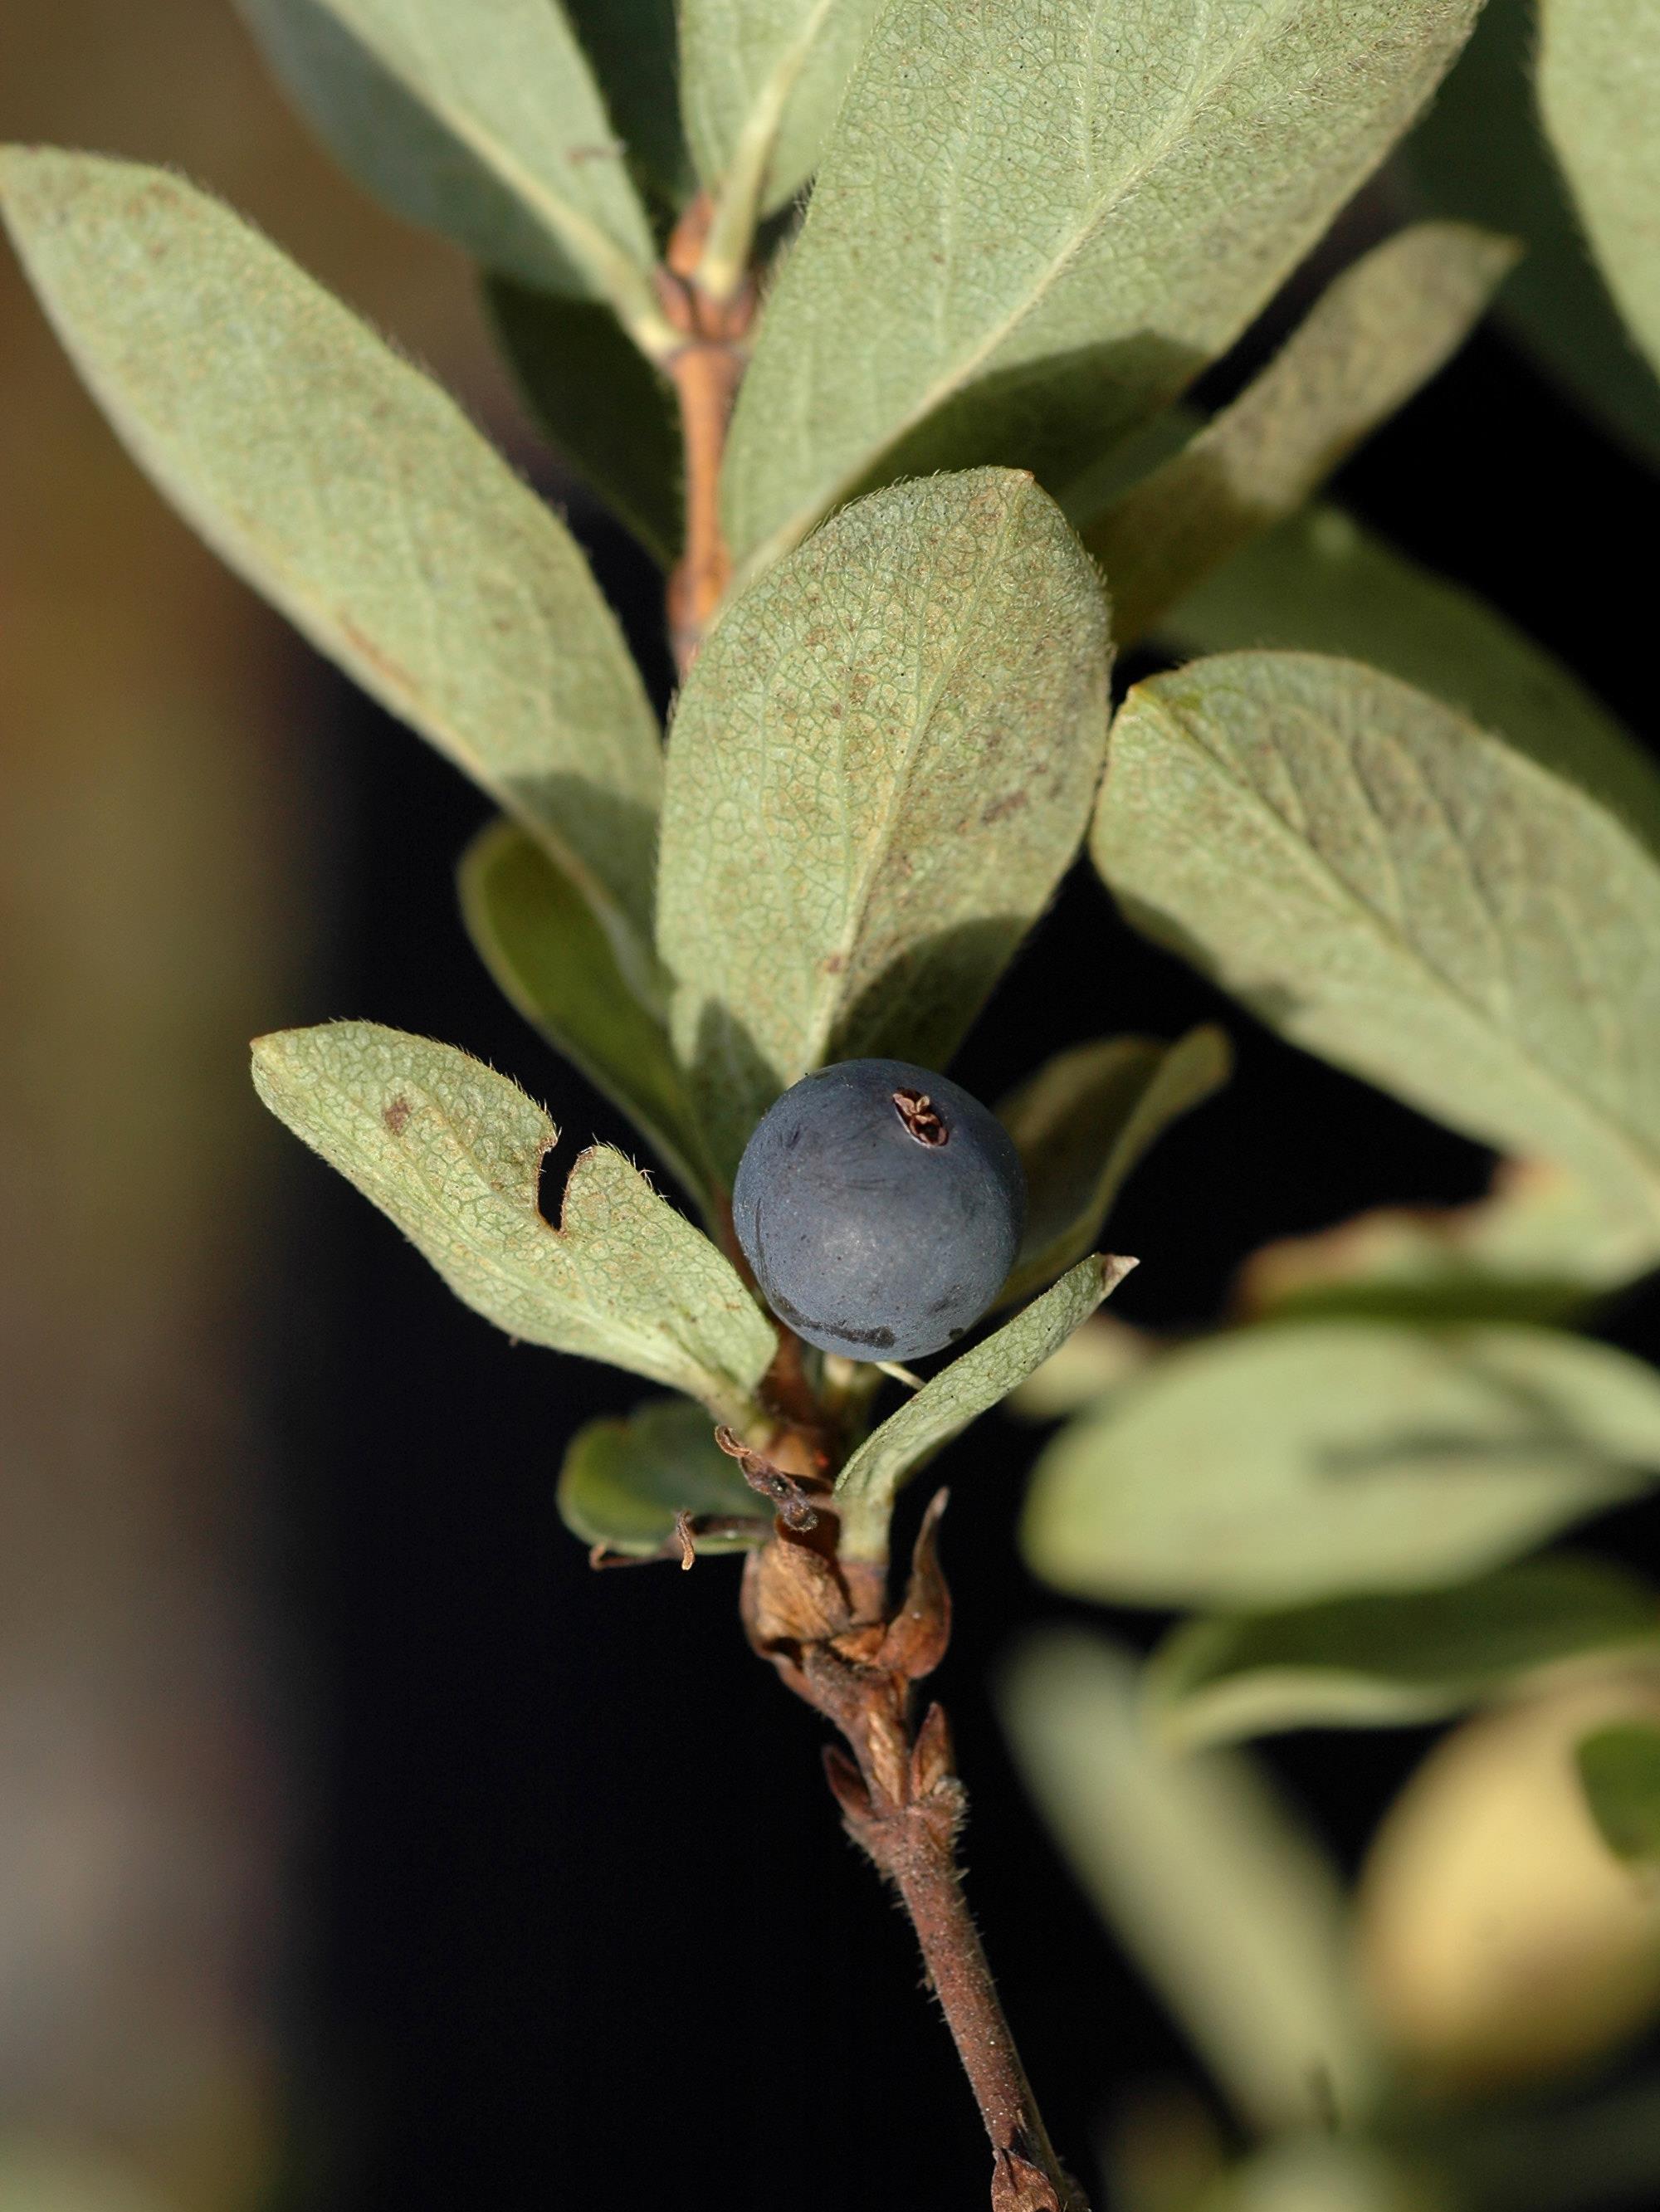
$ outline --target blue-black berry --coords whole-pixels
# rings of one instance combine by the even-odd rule
[[[946,1078],[897,1060],[846,1060],[808,1075],[777,1100],[753,1131],[733,1190],[735,1232],[763,1294],[777,1316],[813,1346],[855,1359],[905,1361],[938,1351],[960,1336],[985,1312],[1011,1271],[1025,1224],[1025,1176],[1011,1139],[984,1106]]]

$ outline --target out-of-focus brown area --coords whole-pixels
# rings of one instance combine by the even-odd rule
[[[280,1632],[256,1513],[272,1468],[249,1387],[268,1215],[259,1172],[272,1157],[246,1082],[245,1040],[260,1028],[306,1015],[300,972],[318,931],[327,837],[326,762],[304,714],[301,650],[161,506],[104,428],[7,255],[0,264],[0,2201],[10,2205],[215,2207],[246,2203],[270,2182],[283,2125],[272,2002],[294,1839],[296,1778],[271,1689]],[[369,207],[283,108],[228,0],[64,0],[0,18],[0,133],[167,161],[220,191],[488,412],[499,398],[461,260]]]

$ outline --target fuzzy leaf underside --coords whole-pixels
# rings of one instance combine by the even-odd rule
[[[822,1062],[878,1054],[943,1066],[1014,948],[1046,905],[1081,838],[1103,761],[1109,652],[1106,613],[1094,571],[1055,505],[1021,473],[989,470],[891,488],[846,511],[732,604],[691,666],[671,730],[660,868],[659,950],[676,983],[671,1029],[706,1116],[719,1164],[729,1174],[755,1121],[778,1093]]]
[[[1365,2108],[1381,2070],[1357,2004],[1346,1909],[1335,1871],[1256,1764],[1237,1752],[1177,1756],[1146,1726],[1143,1676],[1129,1654],[1103,1639],[1070,1630],[1049,1632],[1020,1649],[999,1687],[1002,1722],[1028,1788],[1102,1919],[1162,1994],[1244,2119],[1260,2130],[1328,2127],[1333,2105],[1351,2119]]]
[[[558,1228],[543,1218],[538,1201],[541,1164],[558,1135],[545,1113],[508,1081],[456,1049],[367,1023],[345,1022],[265,1036],[254,1047],[254,1084],[269,1109],[402,1229],[462,1301],[517,1339],[606,1361],[697,1397],[716,1419],[740,1422],[752,1417],[752,1393],[775,1350],[773,1331],[724,1257],[615,1149],[596,1146],[580,1154],[568,1178]]]
[[[27,270],[71,356],[133,456],[210,544],[373,696],[421,732],[535,834],[623,927],[648,933],[661,749],[654,720],[620,632],[572,538],[440,390],[228,209],[166,172],[97,157],[15,148],[0,155],[0,201]]]
[[[1195,963],[1282,1035],[1460,1130],[1511,1152],[1555,1160],[1577,1170],[1610,1206],[1660,1222],[1660,866],[1617,818],[1580,791],[1426,696],[1356,663],[1259,652],[1207,659],[1133,690],[1116,719],[1092,847],[1101,870],[1136,926]]]
[[[864,1441],[836,1479],[836,1503],[843,1516],[843,1549],[851,1556],[883,1555],[893,1499],[902,1486],[951,1440],[1025,1382],[1097,1309],[1136,1264],[1133,1260],[1095,1254],[1070,1270],[1058,1283],[970,1351],[942,1369]]]
[[[645,306],[654,252],[651,232],[585,55],[556,0],[236,0],[286,89],[338,159],[368,190],[404,218],[450,236],[485,266],[547,289],[615,299],[620,284]]]
[[[1335,280],[1267,368],[1177,455],[1131,489],[1083,531],[1085,543],[1110,580],[1120,646],[1143,636],[1165,611],[1243,544],[1300,508],[1347,455],[1436,374],[1466,337],[1518,254],[1515,243],[1463,224],[1426,222],[1385,240]]]
[[[1537,82],[1541,113],[1598,264],[1632,332],[1656,370],[1660,372],[1660,137],[1655,122],[1660,109],[1660,0],[1541,0]]]
[[[1636,1578],[1590,1559],[1560,1557],[1512,1565],[1473,1581],[1432,1591],[1344,1597],[1274,1613],[1219,1616],[1188,1622],[1164,1641],[1150,1664],[1149,1687],[1158,1718],[1172,1739],[1187,1747],[1302,1728],[1400,1726],[1443,1717],[1501,1691],[1519,1676],[1563,1662],[1619,1653],[1660,1655],[1660,1599]]]
[[[1548,1329],[1497,1325],[1438,1330],[1375,1322],[1286,1322],[1232,1333],[1166,1354],[1058,1435],[1038,1462],[1022,1533],[1032,1569],[1065,1591],[1114,1602],[1262,1610],[1353,1593],[1437,1589],[1505,1565],[1570,1524],[1644,1491],[1660,1468],[1660,1380],[1648,1366],[1608,1347]]]
[[[500,820],[479,834],[463,857],[458,877],[463,916],[475,948],[505,997],[575,1066],[630,1117],[690,1192],[706,1196],[708,1180],[684,1079],[672,1053],[662,1014],[622,972],[598,918],[575,884],[517,825]]]
[[[803,232],[775,292],[733,422],[722,491],[728,536],[740,557],[762,567],[868,479],[991,461],[1021,464],[1056,482],[1158,410],[1241,332],[1426,99],[1468,32],[1475,0],[893,0],[878,17],[831,134]]]
[[[1079,1045],[1058,1054],[1000,1105],[998,1114],[1021,1156],[1027,1187],[1026,1229],[1013,1272],[1001,1297],[1007,1303],[1024,1297],[1077,1261],[1096,1243],[1124,1182],[1164,1127],[1213,1094],[1227,1079],[1232,1056],[1224,1032],[1205,1024],[1170,1045],[1141,1037],[1121,1037]]]
[[[880,0],[683,0],[681,14],[682,96],[688,135],[705,185],[718,187],[747,153],[746,139],[757,137],[767,150],[759,206],[766,213],[784,206],[811,177]]]
[[[651,1558],[672,1541],[678,1512],[744,1518],[754,1524],[754,1534],[699,1533],[698,1551],[739,1549],[763,1536],[769,1525],[757,1496],[745,1484],[733,1460],[718,1449],[708,1414],[683,1399],[642,1405],[623,1419],[603,1419],[579,1430],[564,1456],[557,1489],[558,1509],[567,1527],[582,1541],[625,1557]]]

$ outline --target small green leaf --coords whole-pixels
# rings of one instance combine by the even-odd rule
[[[729,537],[739,555],[762,568],[868,480],[990,461],[1018,462],[1055,481],[1157,411],[1238,336],[1410,120],[1462,45],[1477,9],[1467,0],[1221,0],[1205,7],[1123,0],[1105,18],[1098,0],[983,0],[973,8],[894,0],[878,15],[828,145],[803,232],[772,297],[733,426],[722,494]]]
[[[902,1486],[945,1445],[1028,1378],[1104,1301],[1137,1263],[1131,1259],[1096,1254],[1081,1262],[1015,1317],[938,1373],[867,1437],[845,1465],[836,1482],[836,1494],[843,1521],[842,1549],[850,1557],[884,1557],[893,1500]]]
[[[689,138],[703,181],[721,198],[741,203],[746,231],[756,216],[782,208],[811,177],[880,0],[681,0],[680,27],[683,102]]]
[[[1565,1661],[1643,1648],[1660,1653],[1660,1598],[1639,1581],[1590,1559],[1561,1556],[1504,1567],[1481,1578],[1434,1590],[1348,1596],[1271,1613],[1224,1615],[1191,1621],[1169,1637],[1151,1662],[1148,1680],[1158,1716],[1172,1740],[1185,1747],[1302,1728],[1392,1726],[1435,1719],[1477,1703],[1528,1672]]]
[[[1255,653],[1204,659],[1133,690],[1117,717],[1093,844],[1098,864],[1136,925],[1194,961],[1284,1036],[1464,1132],[1510,1152],[1560,1161],[1582,1176],[1608,1206],[1660,1224],[1660,866],[1621,822],[1580,791],[1427,696],[1362,665],[1312,656]]]
[[[1074,1632],[1057,1632],[1028,1643],[1005,1674],[999,1695],[1004,1724],[1028,1787],[1102,1918],[1158,1988],[1247,2124],[1272,2132],[1307,2122],[1329,2126],[1333,2102],[1345,2121],[1362,2112],[1377,2087],[1378,2062],[1363,2026],[1349,1966],[1347,1914],[1335,1872],[1256,1766],[1238,1753],[1176,1756],[1145,1727],[1140,1670],[1113,1644]]]
[[[1173,458],[1138,483],[1083,531],[1085,544],[1110,578],[1120,645],[1141,637],[1183,595],[1254,537],[1300,508],[1348,453],[1433,376],[1462,343],[1518,254],[1513,242],[1462,224],[1426,222],[1379,245],[1336,279],[1268,368]]]
[[[1500,1162],[1490,1194],[1465,1206],[1375,1209],[1311,1236],[1281,1240],[1259,1249],[1243,1266],[1235,1285],[1234,1308],[1245,1319],[1349,1316],[1445,1322],[1489,1319],[1536,1322],[1564,1320],[1651,1267],[1657,1256],[1655,1233],[1640,1221],[1618,1219],[1596,1204],[1578,1178],[1542,1162]]]
[[[498,339],[533,415],[558,453],[613,509],[665,570],[678,558],[683,531],[680,434],[672,392],[666,380],[629,340],[607,306],[533,290],[503,278],[487,279],[486,299]]]
[[[1567,670],[1476,596],[1417,565],[1335,507],[1323,505],[1260,538],[1181,602],[1158,625],[1161,640],[1182,652],[1221,653],[1256,646],[1309,651],[1362,661],[1426,691],[1598,799],[1660,854],[1660,784],[1650,757]]]
[[[1640,1722],[1612,1724],[1586,1735],[1576,1747],[1576,1763],[1589,1810],[1608,1849],[1620,1859],[1644,1868],[1660,1864],[1660,1729]]]
[[[689,1192],[706,1199],[710,1180],[681,1073],[671,1051],[663,1013],[623,974],[598,919],[576,885],[515,825],[501,820],[481,832],[463,857],[458,878],[463,915],[474,946],[505,996],[556,1048],[634,1121]]]
[[[1109,647],[1105,612],[1095,573],[1054,504],[1023,473],[988,471],[893,487],[842,514],[731,605],[691,667],[672,727],[660,871],[659,947],[676,983],[672,1031],[694,1079],[720,1164],[730,1173],[757,1118],[778,1093],[817,1065],[845,1057],[886,1054],[943,1067],[1019,939],[1042,912],[1077,850],[1103,761]]]
[[[1338,1595],[1441,1587],[1504,1564],[1576,1521],[1642,1492],[1660,1468],[1660,1377],[1643,1364],[1600,1344],[1543,1329],[1498,1325],[1441,1332],[1375,1322],[1283,1323],[1216,1337],[1169,1353],[1060,1433],[1036,1470],[1023,1532],[1029,1563],[1060,1589],[1110,1601],[1258,1609]]]
[[[1227,1079],[1232,1055],[1222,1030],[1206,1024],[1171,1045],[1140,1037],[1121,1037],[1076,1046],[1055,1056],[999,1106],[999,1116],[1021,1153],[1029,1200],[1025,1237],[1003,1298],[1009,1303],[1027,1296],[1093,1248],[1124,1182],[1164,1127],[1213,1094]]]
[[[614,920],[648,933],[660,748],[654,715],[617,625],[569,534],[465,419],[451,400],[231,212],[167,173],[103,158],[14,149],[0,155],[0,199],[27,268],[76,363],[135,457],[215,549],[380,702],[415,726],[535,834]]]
[[[1541,0],[1538,89],[1541,113],[1599,265],[1628,325],[1657,370],[1660,370],[1660,139],[1654,125],[1660,101],[1660,0]]]
[[[673,1542],[678,1513],[748,1520],[755,1533],[744,1534],[717,1528],[697,1534],[697,1549],[714,1552],[744,1548],[768,1534],[769,1518],[733,1461],[717,1447],[708,1413],[684,1399],[649,1402],[623,1419],[602,1419],[580,1430],[567,1451],[558,1483],[558,1509],[567,1527],[582,1541],[627,1557],[653,1557]]]
[[[673,341],[651,288],[655,243],[586,58],[556,0],[237,0],[278,76],[339,160],[375,195],[407,219],[450,235],[485,266],[537,287],[610,300],[639,340],[655,350]]]
[[[580,1154],[568,1180],[559,1228],[551,1227],[538,1206],[541,1164],[558,1136],[547,1115],[511,1083],[458,1050],[370,1024],[345,1022],[266,1036],[254,1044],[255,1088],[273,1113],[359,1188],[408,1236],[462,1300],[515,1338],[607,1361],[698,1398],[716,1419],[741,1425],[754,1417],[752,1393],[776,1348],[773,1331],[728,1263],[617,1151],[598,1146]]]

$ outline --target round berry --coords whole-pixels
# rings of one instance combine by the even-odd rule
[[[906,1360],[925,1357],[959,1338],[987,1310],[1011,1271],[1024,1227],[1026,1189],[1012,1140],[985,1107],[947,1078],[899,1060],[869,1059],[843,1061],[808,1075],[776,1101],[756,1127],[744,1153],[733,1190],[735,1232],[763,1292],[777,1316],[812,1345],[856,1360]]]

